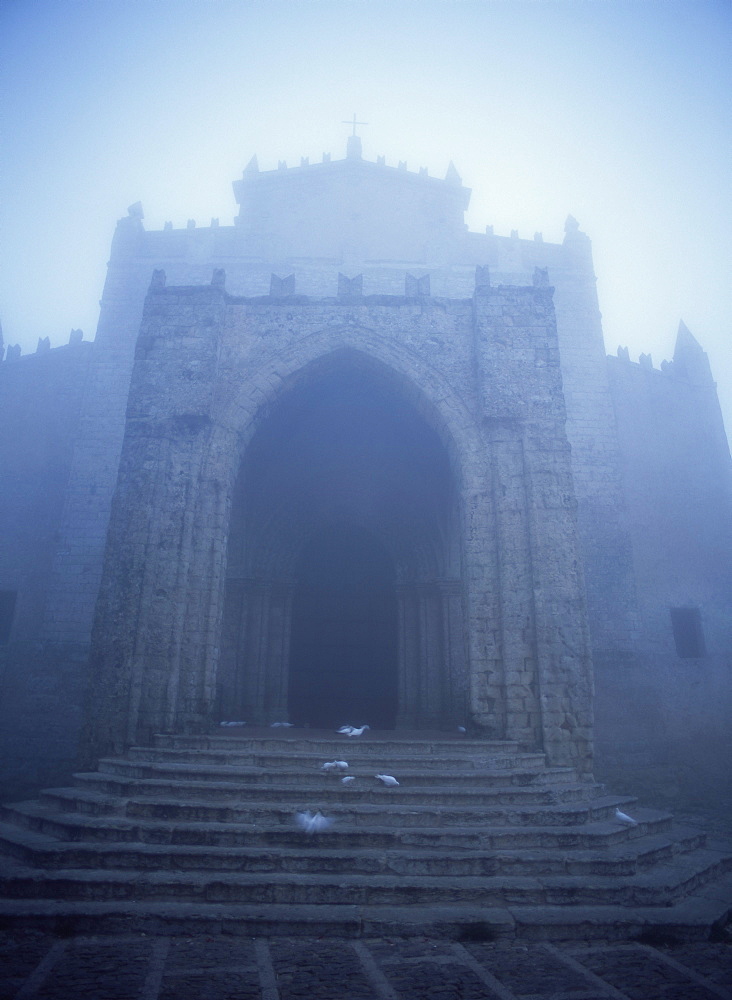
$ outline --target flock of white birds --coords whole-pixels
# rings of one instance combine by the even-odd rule
[[[295,813],[295,824],[307,834],[323,832],[331,827],[335,821],[331,818],[325,816],[319,811],[314,813],[309,810]],[[341,760],[334,760],[322,763],[320,770],[327,774],[340,775],[349,768],[348,762]],[[338,734],[350,737],[357,737],[362,736],[364,732],[371,728],[367,725],[357,727],[345,725],[336,730]],[[399,782],[394,776],[382,773],[373,776],[386,787],[392,787],[399,786]],[[357,778],[353,775],[345,775],[340,777],[341,783],[345,786],[351,785]]]
[[[308,810],[294,814],[296,825],[307,834],[312,834],[322,832],[331,828],[336,820],[324,816],[320,811],[314,812]],[[349,769],[349,763],[343,760],[334,760],[322,764],[320,769],[325,773],[338,774]],[[358,727],[344,725],[338,729],[336,733],[350,737],[361,737],[365,731],[369,730],[371,726],[365,725]],[[392,787],[399,786],[399,782],[394,776],[382,773],[373,776],[386,787]],[[637,825],[637,821],[619,809],[615,810],[615,819],[622,824],[632,826]],[[247,722],[239,721],[222,721],[218,724],[222,727],[245,726]],[[345,787],[351,784],[357,779],[353,774],[340,777],[341,782]],[[270,728],[292,728],[292,722],[272,722]],[[457,726],[458,732],[466,733],[465,727]]]

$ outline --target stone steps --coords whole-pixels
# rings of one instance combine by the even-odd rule
[[[465,755],[423,758],[416,754],[401,754],[382,752],[380,744],[368,753],[354,751],[353,744],[345,745],[338,744],[318,752],[297,754],[293,753],[259,752],[232,755],[229,764],[267,769],[290,768],[295,764],[303,768],[318,769],[323,762],[334,759],[347,759],[352,766],[363,767],[370,770],[394,769],[398,766],[407,770],[445,773],[468,770],[474,773],[495,770],[512,771],[521,767],[524,771],[544,772],[545,760],[543,754],[518,754],[505,758],[494,755],[484,755],[480,757]]]
[[[639,821],[637,827],[627,827],[610,818],[572,826],[495,826],[452,827],[448,826],[404,828],[375,823],[367,827],[357,828],[337,824],[324,835],[305,838],[294,824],[292,814],[288,814],[288,822],[275,827],[246,823],[218,822],[178,822],[167,819],[150,820],[118,815],[94,815],[76,812],[61,812],[48,803],[33,801],[0,808],[0,818],[16,827],[46,834],[64,841],[84,841],[214,846],[219,847],[252,846],[296,846],[309,845],[322,851],[324,837],[328,851],[335,848],[394,848],[411,850],[415,848],[474,850],[478,849],[495,850],[516,847],[524,849],[553,848],[565,850],[590,849],[610,850],[651,833],[669,833],[673,821],[669,814],[648,809],[634,809]]]
[[[544,771],[546,767],[545,754],[538,752],[521,751],[515,744],[504,744],[509,749],[501,750],[501,744],[488,744],[454,741],[417,743],[413,741],[406,742],[339,738],[311,740],[285,739],[244,740],[210,737],[171,737],[169,745],[156,745],[152,748],[134,748],[127,753],[130,761],[177,760],[190,763],[192,753],[202,763],[234,764],[267,768],[289,767],[294,764],[317,767],[326,760],[346,758],[351,764],[364,762],[367,767],[395,767],[397,762],[404,767],[419,770],[512,770],[520,767],[525,770]],[[205,740],[201,749],[189,749],[184,746],[188,741]]]
[[[449,905],[461,903],[493,907],[507,904],[530,905],[573,905],[666,906],[724,872],[722,863],[714,852],[697,851],[695,856],[681,855],[634,876],[598,877],[502,875],[437,877],[425,874],[324,874],[264,872],[159,871],[79,869],[40,870],[18,863],[5,865],[3,893],[6,898],[122,899],[140,902],[170,900],[321,905]]]
[[[40,801],[64,811],[133,818],[185,822],[215,822],[229,824],[253,823],[270,827],[292,825],[294,812],[325,810],[338,826],[368,827],[374,824],[404,828],[424,827],[519,826],[571,826],[612,817],[618,807],[627,807],[635,801],[628,797],[606,796],[584,801],[554,802],[546,805],[495,801],[486,804],[456,805],[448,799],[416,803],[398,788],[372,788],[365,800],[357,800],[358,792],[351,794],[350,790],[322,789],[318,793],[286,790],[272,800],[259,798],[242,801],[237,797],[218,802],[207,799],[141,796],[135,797],[118,797],[92,789],[74,788],[47,790],[40,794]]]
[[[132,778],[95,772],[74,775],[75,787],[87,791],[94,791],[118,798],[140,796],[162,799],[192,799],[211,802],[264,802],[299,803],[303,797],[303,783],[289,781],[276,784],[251,783],[194,779],[189,780]],[[496,788],[437,784],[410,787],[408,774],[404,776],[398,792],[400,804],[430,804],[437,800],[447,805],[545,804],[588,801],[600,787],[590,783],[571,784],[563,783],[557,786],[512,786]],[[395,790],[385,788],[372,774],[354,775],[355,780],[346,786],[341,783],[339,775],[328,775],[324,778],[321,771],[320,778],[307,785],[317,790],[316,795],[320,803],[357,802],[382,802],[385,794],[395,796]]]
[[[236,925],[235,933],[376,933],[427,933],[440,926],[447,936],[460,933],[568,938],[601,926],[605,936],[674,919],[697,932],[731,908],[715,892],[732,866],[732,849],[706,843],[701,832],[675,828],[669,814],[640,807],[632,797],[609,795],[591,780],[580,780],[569,768],[548,768],[542,753],[527,753],[515,744],[459,739],[378,737],[353,740],[327,735],[272,735],[266,730],[258,735],[158,736],[151,747],[136,747],[123,757],[105,758],[96,772],[74,776],[74,787],[44,790],[38,800],[0,807],[0,874],[3,880],[0,921],[70,922],[77,930],[134,928],[173,933]],[[295,825],[295,812],[318,809],[334,821],[329,831],[308,837]],[[323,761],[345,759],[357,781],[345,786],[319,768]],[[374,780],[376,771],[397,775],[401,785],[389,789]],[[637,826],[624,825],[614,817],[618,807],[635,816]]]
[[[181,761],[143,761],[139,759],[112,758],[100,760],[97,773],[142,779],[206,781],[269,785],[292,784],[322,786],[322,756],[317,757],[306,767],[296,767],[296,761],[273,768],[219,761],[216,754],[216,762],[189,764]],[[465,765],[462,770],[439,771],[451,786],[460,787],[510,788],[517,786],[545,787],[577,783],[577,776],[572,768],[545,768],[541,770],[513,768],[465,770]],[[435,773],[423,767],[417,770],[401,762],[399,778],[411,787],[434,787]],[[371,777],[377,770],[382,771],[373,761],[353,760],[353,755],[349,753],[349,769],[343,773]]]
[[[732,877],[727,876],[692,896],[666,907],[576,906],[417,906],[305,906],[277,904],[240,905],[208,903],[50,900],[46,899],[0,899],[0,929],[21,927],[59,934],[137,934],[189,936],[204,935],[358,938],[430,937],[446,940],[483,940],[520,939],[538,941],[622,941],[654,936],[687,941],[708,941],[711,929],[722,927],[732,894]]]
[[[133,758],[136,753],[148,754],[163,750],[201,753],[216,752],[284,753],[299,756],[331,754],[334,747],[350,747],[350,752],[365,755],[380,754],[404,756],[416,756],[423,760],[459,757],[480,758],[494,757],[501,762],[508,762],[520,755],[530,758],[537,757],[543,760],[544,755],[537,751],[526,751],[517,742],[448,737],[428,739],[416,737],[386,737],[373,731],[368,731],[360,737],[353,738],[337,733],[320,733],[304,736],[301,729],[294,735],[261,735],[261,730],[255,735],[245,735],[243,730],[235,736],[218,733],[203,735],[156,734],[151,747],[134,747],[128,752]]]
[[[112,845],[90,841],[62,843],[51,837],[0,822],[0,847],[19,860],[43,868],[77,868],[82,867],[152,869],[203,869],[215,871],[280,871],[294,873],[426,874],[435,876],[468,875],[630,875],[646,869],[661,860],[669,860],[676,854],[703,846],[705,836],[697,831],[676,831],[675,841],[663,835],[649,836],[619,845],[613,851],[578,849],[569,853],[563,849],[551,848],[483,850],[439,850],[360,847],[331,847],[326,851],[306,847],[266,846],[225,847],[132,842]]]

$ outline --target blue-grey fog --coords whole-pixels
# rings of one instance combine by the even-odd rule
[[[39,796],[3,810],[0,875],[28,921],[50,913],[68,928],[175,930],[227,927],[243,935],[327,925],[335,934],[442,931],[449,936],[577,936],[592,933],[618,938],[667,932],[707,936],[727,918],[732,846],[676,824],[669,809],[699,810],[728,825],[732,636],[732,467],[715,380],[728,372],[719,334],[729,315],[725,253],[729,211],[724,184],[728,7],[720,4],[110,4],[6,9],[15,44],[3,69],[17,94],[8,164],[8,347],[0,370],[0,796]],[[38,335],[38,350],[19,354],[14,315]],[[0,917],[21,911],[12,897],[0,902]],[[47,327],[72,326],[67,344]]]
[[[473,193],[467,219],[472,228],[560,238],[565,217],[572,212],[592,239],[607,349],[629,345],[633,357],[650,352],[656,364],[670,355],[680,318],[708,349],[728,414],[732,405],[732,358],[728,341],[732,312],[727,247],[732,217],[729,180],[732,11],[727,0],[596,2],[429,2],[211,2],[122,0],[22,3],[3,4],[0,43],[3,102],[1,315],[6,342],[33,351],[40,336],[62,344],[73,327],[93,338],[110,233],[129,203],[142,200],[147,227],[234,218],[231,183],[255,152],[263,167],[341,151],[352,112],[369,123],[363,130],[364,152],[442,176],[451,158]]]

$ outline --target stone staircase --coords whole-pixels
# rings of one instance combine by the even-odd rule
[[[101,760],[97,772],[74,775],[74,787],[41,792],[38,800],[0,807],[0,927],[18,923],[82,932],[215,933],[358,936],[428,934],[468,938],[524,937],[537,939],[618,938],[663,935],[703,938],[725,923],[732,907],[732,844],[709,843],[702,831],[675,827],[669,814],[637,806],[633,798],[608,795],[593,781],[580,780],[571,768],[548,767],[542,754],[522,751],[516,744],[453,738],[367,733],[357,738],[291,730],[278,732],[237,728],[207,736],[157,736],[152,747],[131,748],[123,757]],[[295,812],[318,809],[334,823],[324,832],[308,836],[295,825]],[[320,766],[333,759],[345,759],[355,780],[346,786]],[[386,788],[373,776],[380,771],[396,776],[401,785]],[[614,818],[618,806],[639,822],[629,827]]]

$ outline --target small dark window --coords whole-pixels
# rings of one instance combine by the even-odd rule
[[[670,609],[672,627],[677,654],[683,658],[695,658],[704,656],[706,652],[701,619],[700,608],[674,608]]]
[[[14,615],[17,593],[16,591],[0,590],[0,644],[8,643],[9,639]]]

